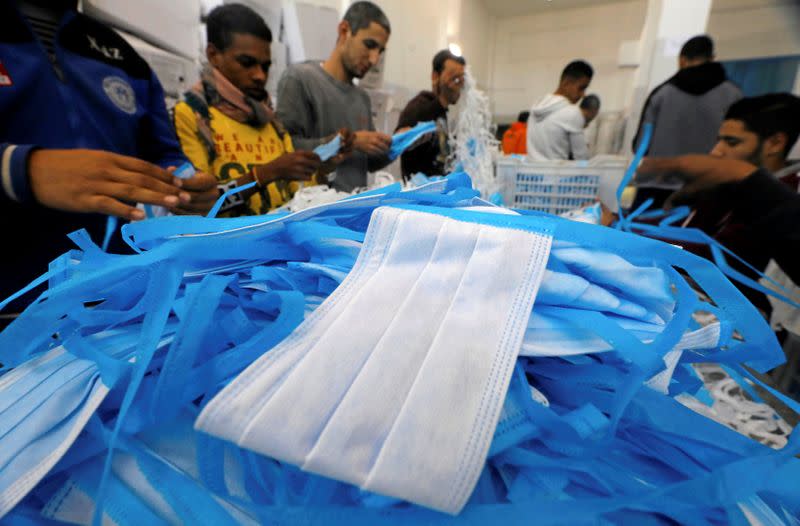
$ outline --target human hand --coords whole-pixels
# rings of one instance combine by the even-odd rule
[[[392,141],[392,137],[384,133],[373,131],[366,131],[362,130],[354,133],[355,134],[353,145],[354,149],[371,156],[378,156],[385,155],[391,147]]]
[[[354,148],[355,140],[356,136],[354,132],[347,128],[342,128],[337,132],[341,137],[341,147],[338,155],[342,155],[347,156],[352,152]]]
[[[306,151],[298,151],[290,153],[286,153],[271,162],[261,165],[256,166],[253,170],[256,180],[260,186],[265,186],[272,182],[281,179],[292,181],[306,181],[310,180],[312,175],[317,171],[321,163],[319,156],[312,152]]]
[[[645,158],[638,168],[637,173],[659,175],[667,173],[681,173],[685,180],[685,184],[681,189],[670,197],[665,205],[665,209],[669,209],[672,205],[689,202],[723,184],[739,182],[747,177],[758,168],[748,162],[731,159],[726,159],[704,155],[685,155],[680,157],[668,158]]]
[[[168,208],[171,212],[177,215],[206,215],[211,209],[220,196],[217,179],[212,175],[198,171],[194,176],[186,179],[182,179],[182,190],[190,195],[190,201],[180,204],[176,207]],[[171,167],[167,170],[170,174],[174,171],[175,167]]]
[[[43,149],[34,151],[29,158],[28,173],[31,189],[35,199],[46,207],[72,212],[109,214],[130,220],[144,219],[145,213],[134,205],[138,202],[172,208],[191,203],[192,196],[182,188],[186,182],[172,176],[168,171],[150,163],[134,158],[100,150],[73,149],[68,150]]]
[[[355,134],[347,128],[342,128],[337,133],[341,138],[341,145],[338,153],[337,154],[321,164],[317,172],[319,176],[324,176],[334,171],[337,166],[352,155],[355,138]]]

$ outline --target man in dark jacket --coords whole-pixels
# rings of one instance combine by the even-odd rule
[[[728,108],[743,96],[738,87],[728,80],[722,65],[714,61],[713,41],[707,36],[701,35],[692,38],[684,44],[679,57],[679,71],[671,78],[654,90],[646,101],[638,131],[633,144],[634,150],[638,147],[644,124],[649,123],[653,125],[653,134],[647,154],[656,157],[667,157],[693,153],[706,154],[714,147],[720,125]],[[682,182],[678,174],[672,174],[657,180],[643,175],[636,178],[637,196],[634,203],[634,208],[649,198],[654,198],[653,208],[659,208],[671,193],[681,188]]]
[[[165,206],[178,213],[205,213],[218,196],[214,177],[201,174],[183,181],[174,179],[170,169],[185,162],[167,113],[160,84],[146,62],[115,31],[76,11],[77,0],[22,0],[0,2],[0,199],[0,220],[4,227],[0,240],[6,251],[0,263],[0,302],[48,270],[48,263],[74,246],[66,235],[84,227],[99,245],[103,240],[108,214],[128,219],[142,219],[145,214],[134,205],[138,202]],[[0,328],[26,305],[27,297],[8,306],[0,315]]]
[[[800,98],[788,93],[776,93],[742,99],[731,106],[719,131],[719,140],[710,154],[715,157],[746,161],[775,176],[786,168],[788,153],[800,134]],[[773,247],[764,242],[764,235],[754,235],[749,226],[750,216],[741,217],[733,212],[742,207],[738,203],[740,190],[735,186],[723,185],[704,195],[693,197],[691,184],[670,197],[674,201],[692,204],[693,212],[685,225],[702,230],[747,262],[748,266],[732,259],[728,262],[734,269],[756,281],[760,276],[750,268],[764,273],[772,256]],[[740,290],[754,305],[765,313],[771,312],[771,305],[765,295],[751,288],[741,286]],[[790,173],[779,179],[796,193],[798,187],[797,173]],[[753,202],[759,202],[761,196],[751,196]],[[764,215],[771,210],[763,210]]]
[[[796,226],[800,221],[800,194],[762,168],[758,168],[750,162],[729,158],[722,158],[705,155],[688,155],[672,158],[646,158],[640,166],[637,172],[657,177],[673,173],[680,173],[686,182],[678,202],[683,202],[692,197],[724,189],[731,214],[735,215],[746,230],[745,234],[758,240],[765,251],[795,283],[800,283],[800,230]]]
[[[463,57],[457,56],[447,50],[441,50],[434,57],[432,66],[432,91],[422,91],[409,102],[400,115],[397,127],[398,129],[411,127],[420,122],[437,121],[437,133],[424,140],[401,156],[401,168],[404,180],[419,172],[429,175],[444,175],[449,152],[448,143],[447,111],[449,106],[456,103],[460,97],[463,84],[466,61]]]
[[[785,248],[776,243],[770,232],[758,230],[753,225],[774,214],[771,185],[765,183],[762,176],[755,177],[755,183],[743,185],[726,184],[705,188],[708,178],[705,173],[717,174],[717,165],[700,156],[687,156],[673,160],[650,159],[640,167],[639,172],[643,173],[652,165],[658,170],[649,174],[654,177],[666,173],[664,167],[677,166],[679,172],[689,174],[689,179],[683,188],[671,196],[670,203],[692,205],[692,213],[683,225],[702,230],[747,263],[728,257],[729,266],[756,282],[772,258],[776,260]],[[731,106],[719,131],[719,140],[711,152],[711,157],[748,162],[797,194],[797,175],[791,172],[779,179],[776,174],[785,171],[788,152],[800,135],[800,98],[787,93],[776,93],[755,97],[742,99]],[[743,294],[766,315],[773,309],[765,295],[756,290],[736,283]],[[684,248],[708,258],[712,255],[706,246],[683,244]],[[769,226],[783,230],[796,230],[796,224],[777,225],[768,221]],[[741,166],[721,164],[736,172]],[[724,183],[725,173],[718,176]],[[797,275],[798,269],[789,269]],[[767,188],[760,194],[762,186]],[[783,269],[787,275],[791,271]]]

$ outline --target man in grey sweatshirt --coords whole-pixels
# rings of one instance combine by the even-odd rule
[[[339,24],[337,43],[329,58],[322,63],[311,61],[295,65],[287,69],[279,83],[278,90],[277,116],[289,132],[297,149],[310,150],[332,138],[342,127],[354,131],[353,154],[336,168],[336,177],[330,184],[338,190],[349,191],[367,184],[367,171],[379,170],[389,164],[387,153],[391,145],[391,136],[375,131],[368,93],[352,83],[355,78],[361,78],[377,63],[387,44],[391,31],[388,19],[381,9],[370,2],[363,1],[352,4]]]
[[[737,85],[728,80],[723,66],[714,61],[713,41],[706,34],[689,39],[682,48],[679,59],[679,72],[650,93],[643,110],[638,132],[633,142],[633,150],[638,147],[645,123],[651,123],[654,129],[647,155],[653,157],[670,157],[688,154],[708,154],[717,142],[717,132],[729,107],[743,96]],[[648,198],[654,198],[653,208],[659,208],[670,195],[682,187],[682,179],[679,174],[658,178],[639,173],[635,180],[637,195],[633,206],[637,207]]]

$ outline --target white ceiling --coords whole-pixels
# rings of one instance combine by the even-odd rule
[[[612,3],[626,0],[519,0],[484,0],[484,3],[491,14],[500,17],[523,15],[545,12],[553,10],[583,7],[605,3]]]

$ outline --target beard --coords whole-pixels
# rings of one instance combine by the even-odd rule
[[[450,88],[447,84],[440,81],[437,86],[436,95],[439,96],[443,96],[448,103],[452,105],[457,103],[460,96],[460,90]]]
[[[347,59],[343,59],[342,63],[344,68],[347,75],[351,77],[360,79],[364,77],[370,68],[368,68],[362,72],[358,66]]]

